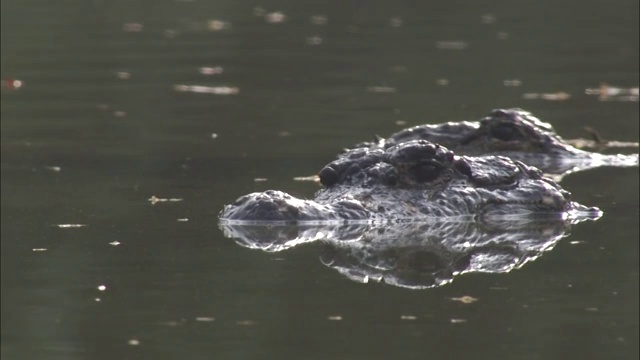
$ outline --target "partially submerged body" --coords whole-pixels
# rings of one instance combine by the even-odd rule
[[[513,109],[497,109],[479,121],[450,122],[441,124],[415,126],[400,131],[385,139],[380,138],[373,142],[359,144],[355,147],[388,148],[404,142],[422,139],[445,146],[459,155],[481,156],[498,155],[521,161],[528,165],[537,167],[546,174],[555,175],[555,179],[572,172],[603,166],[612,166],[621,167],[638,166],[638,154],[619,154],[609,155],[582,150],[576,147],[600,149],[604,147],[637,147],[637,143],[606,142],[595,135],[593,140],[565,140],[556,133],[551,125],[540,120],[525,110],[515,108]]]

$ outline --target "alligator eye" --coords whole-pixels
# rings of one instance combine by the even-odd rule
[[[329,166],[326,166],[321,170],[319,174],[320,180],[322,184],[328,187],[333,185],[339,181],[339,175],[336,171],[336,170]]]
[[[523,134],[519,131],[517,127],[512,124],[499,124],[491,129],[490,132],[491,136],[499,140],[507,142],[510,141],[520,140],[524,139]]]
[[[419,182],[431,182],[437,178],[441,171],[442,166],[436,163],[430,162],[423,162],[425,163],[420,163],[413,167],[411,170],[416,181]]]

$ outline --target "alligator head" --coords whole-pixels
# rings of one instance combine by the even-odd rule
[[[562,189],[559,185],[544,177],[539,170],[508,158],[497,156],[478,157],[458,156],[443,146],[423,140],[410,140],[383,148],[359,148],[350,150],[323,168],[318,175],[324,188],[317,192],[313,200],[299,199],[282,192],[273,190],[245,195],[223,209],[220,214],[220,220],[227,222],[280,222],[307,223],[353,221],[406,221],[435,218],[457,220],[463,219],[484,222],[491,222],[506,218],[560,217],[578,213],[601,214],[597,208],[588,208],[571,201],[570,193]]]

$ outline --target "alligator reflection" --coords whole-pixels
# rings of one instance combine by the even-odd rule
[[[451,282],[455,276],[471,272],[504,273],[517,269],[552,249],[559,240],[568,235],[572,224],[580,221],[545,220],[539,221],[516,222],[512,221],[491,225],[475,222],[413,222],[386,224],[304,225],[234,225],[221,223],[220,227],[226,236],[234,239],[241,246],[271,252],[282,251],[305,243],[316,242],[323,244],[320,259],[323,264],[336,270],[351,280],[365,283],[372,280],[410,289],[422,289],[440,286]]]

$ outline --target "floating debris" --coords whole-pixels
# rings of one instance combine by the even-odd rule
[[[213,75],[222,74],[224,70],[223,67],[219,66],[214,66],[216,67],[200,67],[199,69],[199,73],[205,75]]]
[[[212,133],[211,136],[212,139],[216,139],[218,136],[218,134],[216,133]]]
[[[585,242],[583,241],[570,241],[569,244],[573,245],[582,244]]]
[[[45,166],[44,169],[49,170],[55,172],[59,172],[61,171],[61,167],[57,166]]]
[[[558,92],[556,93],[526,93],[522,95],[522,98],[528,100],[534,100],[538,99],[550,101],[563,101],[567,100],[572,97],[569,93],[563,92]]]
[[[140,341],[134,338],[129,340],[128,341],[128,345],[135,346],[140,345]]]
[[[175,38],[177,36],[178,32],[176,30],[172,29],[166,29],[164,32],[165,37],[168,38]]]
[[[402,320],[416,320],[417,318],[416,316],[412,315],[401,315],[400,318]]]
[[[319,182],[320,180],[320,179],[318,175],[313,175],[309,176],[304,176],[294,177],[293,180],[296,181],[302,181]]]
[[[59,228],[78,228],[85,227],[88,225],[86,224],[56,224],[58,225],[53,225]]]
[[[314,15],[310,17],[310,22],[315,25],[326,25],[328,21],[328,18],[324,15]]]
[[[320,36],[313,36],[311,37],[307,37],[306,40],[306,44],[312,46],[317,46],[322,44],[323,40]]]
[[[211,317],[201,316],[195,318],[195,321],[202,322],[211,322],[215,321],[215,318]]]
[[[112,246],[117,246],[121,244],[119,241],[113,241],[108,244]]]
[[[113,114],[115,117],[122,118],[126,116],[128,114],[124,111],[114,111]]]
[[[597,149],[622,148],[640,148],[640,143],[636,142],[611,141],[605,140],[572,139],[565,139],[565,142],[579,149]]]
[[[10,78],[6,78],[3,82],[3,87],[7,89],[8,90],[16,90],[20,88],[24,85],[23,81]]]
[[[139,23],[124,23],[122,29],[126,32],[140,32],[143,30],[144,26],[143,24]]]
[[[399,126],[405,126],[407,123],[407,121],[403,120],[398,120],[394,122],[396,123],[395,124]]]
[[[180,218],[175,221],[179,222],[187,222],[190,220],[187,218]]]
[[[342,316],[338,315],[330,315],[332,316],[328,316],[328,320],[333,321],[341,321],[343,319]]]
[[[451,300],[463,303],[464,304],[470,304],[474,302],[478,301],[478,299],[470,296],[464,295],[466,296],[458,297],[453,297],[449,299]]]
[[[116,71],[116,76],[118,79],[127,80],[131,78],[131,74],[130,72],[122,71],[118,71],[117,73]]]
[[[453,318],[451,320],[450,318],[450,322],[453,324],[462,323],[464,323],[468,321],[465,319],[457,319]]]
[[[184,200],[180,198],[159,198],[154,195],[150,198],[147,200],[153,205],[154,205],[159,202],[179,202]]]
[[[482,23],[485,24],[492,24],[496,22],[496,18],[495,15],[488,13],[482,15]]]
[[[279,11],[274,12],[270,13],[264,15],[264,18],[267,23],[273,24],[282,23],[286,21],[287,20],[287,16],[283,13]]]
[[[180,92],[187,92],[202,93],[218,95],[236,95],[240,91],[238,87],[220,86],[207,86],[193,85],[177,84],[173,86],[173,90]]]
[[[367,87],[366,90],[367,92],[376,93],[394,93],[398,90],[397,89],[393,87],[383,86],[370,86],[372,87]]]
[[[108,288],[104,285],[100,285],[96,288],[100,291],[104,291]]]
[[[230,28],[231,24],[227,22],[221,20],[213,19],[212,19],[207,21],[207,29],[210,31],[218,31]]]
[[[97,297],[93,299],[95,300],[93,301],[97,302],[101,302],[101,298]]]
[[[392,27],[401,27],[403,24],[403,19],[400,17],[392,17],[389,21],[389,25]]]
[[[269,180],[266,178],[254,178],[254,180],[253,178],[254,182],[264,182]]]
[[[43,252],[49,250],[46,248],[33,248],[32,251],[35,252]]]
[[[635,102],[639,101],[640,97],[640,88],[638,87],[624,88],[611,86],[603,82],[598,88],[589,88],[585,89],[585,94],[598,96],[600,101],[624,101]]]
[[[522,85],[522,81],[518,79],[508,79],[503,81],[503,85],[507,87],[518,87]]]
[[[242,320],[235,323],[238,325],[245,326],[249,326],[254,325],[257,323],[251,320]]]
[[[446,50],[463,50],[467,48],[468,48],[469,44],[467,42],[463,41],[437,41],[436,44],[436,48]]]
[[[403,65],[394,65],[396,66],[391,66],[389,69],[390,72],[399,73],[403,73],[408,71],[408,67]]]

